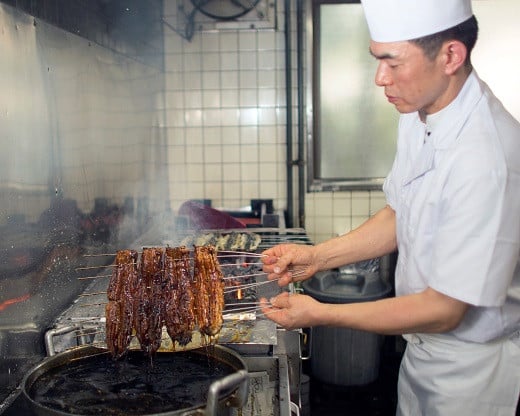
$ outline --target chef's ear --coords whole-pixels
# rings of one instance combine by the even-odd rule
[[[466,47],[462,42],[455,40],[451,40],[444,43],[442,47],[442,54],[444,59],[445,71],[447,75],[452,75],[464,65],[466,60],[467,55],[467,51]]]

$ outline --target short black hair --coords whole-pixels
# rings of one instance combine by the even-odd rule
[[[418,45],[424,52],[427,57],[431,60],[435,59],[443,43],[449,40],[456,40],[461,42],[466,46],[467,54],[465,66],[470,66],[471,62],[470,55],[476,43],[478,35],[478,23],[476,17],[473,15],[472,17],[461,23],[453,27],[440,32],[411,40],[409,41]]]

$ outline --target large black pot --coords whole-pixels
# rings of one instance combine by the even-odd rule
[[[25,377],[22,384],[22,390],[31,408],[39,415],[45,416],[110,415],[171,416],[204,415],[228,415],[231,407],[241,407],[245,404],[248,387],[248,376],[245,363],[237,353],[227,348],[216,345],[190,351],[170,352],[158,352],[152,360],[140,351],[131,351],[121,360],[115,362],[105,350],[91,346],[80,347],[47,358],[31,370]]]

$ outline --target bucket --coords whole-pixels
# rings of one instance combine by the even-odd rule
[[[379,370],[380,351],[384,337],[374,333],[338,327],[319,327],[312,328],[311,346],[312,352],[310,360],[312,377],[322,382],[340,386],[365,385],[377,379]],[[339,304],[374,301],[388,296],[391,291],[390,283],[382,280],[378,272],[351,272],[329,271],[316,274],[313,278],[303,283],[303,288],[306,293],[321,302]]]

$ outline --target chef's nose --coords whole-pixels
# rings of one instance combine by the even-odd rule
[[[375,76],[375,84],[378,86],[386,86],[390,84],[391,82],[391,78],[389,74],[387,65],[384,61],[380,61],[377,68]]]

